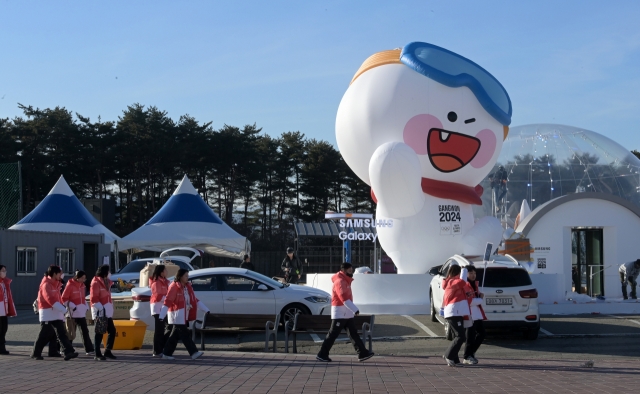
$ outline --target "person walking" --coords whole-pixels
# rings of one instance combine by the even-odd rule
[[[167,273],[166,266],[158,263],[155,267],[151,277],[149,279],[149,285],[152,293],[150,301],[151,314],[154,318],[155,326],[154,330],[153,349],[152,357],[161,357],[165,345],[169,337],[171,331],[171,327],[167,323],[166,317],[162,319],[159,318],[166,295],[167,295],[170,282],[166,277]]]
[[[244,257],[243,261],[240,265],[239,268],[247,269],[253,271],[255,271],[254,265],[252,264],[250,260],[250,256],[247,254],[245,254]]]
[[[354,317],[359,314],[359,310],[353,302],[351,287],[353,280],[353,266],[346,262],[341,265],[341,270],[331,277],[333,282],[331,304],[331,325],[328,333],[316,358],[318,360],[324,362],[330,362],[329,353],[336,339],[343,330],[345,329],[358,356],[358,360],[362,362],[374,356],[374,353],[367,350],[362,340],[358,334],[355,324]]]
[[[301,266],[299,260],[295,254],[293,248],[289,247],[286,252],[287,254],[281,264],[281,268],[285,275],[285,279],[286,283],[292,283],[296,284],[301,277],[300,272]]]
[[[86,317],[86,313],[88,310],[88,306],[86,302],[86,272],[78,270],[73,277],[67,283],[62,295],[62,302],[68,309],[67,313],[75,322],[78,327],[80,327],[85,353],[88,356],[95,356],[95,350],[89,332]]]
[[[627,285],[629,285],[631,289],[630,295],[631,299],[637,299],[636,286],[637,288],[637,279],[640,273],[640,259],[625,263],[620,266],[619,271],[623,297],[625,300],[628,299],[627,289]]]
[[[458,367],[465,366],[460,361],[458,354],[461,347],[466,341],[466,337],[465,328],[470,327],[472,323],[470,305],[470,300],[473,293],[471,288],[467,280],[467,269],[462,269],[457,265],[452,265],[449,269],[447,277],[442,281],[442,287],[445,291],[443,298],[444,316],[448,323],[448,325],[453,332],[454,338],[443,357],[450,367]]]
[[[64,360],[67,361],[78,356],[67,336],[66,329],[64,325],[64,314],[66,310],[62,303],[61,294],[61,283],[62,271],[60,267],[51,264],[48,268],[42,280],[39,288],[37,301],[38,305],[38,311],[41,329],[31,354],[31,358],[37,360],[43,360],[42,351],[45,345],[51,341],[57,339],[64,353]]]
[[[178,340],[181,340],[193,360],[197,359],[205,353],[198,351],[195,344],[192,339],[188,327],[189,322],[196,320],[197,310],[209,312],[209,309],[200,301],[196,297],[191,285],[188,281],[189,277],[188,270],[184,269],[180,269],[176,275],[173,283],[169,286],[159,318],[163,319],[168,315],[168,321],[172,328],[170,335],[164,347],[162,358],[169,360],[174,360],[173,354],[177,346]]]
[[[113,311],[114,311],[110,289],[113,283],[110,279],[110,266],[105,264],[99,267],[90,285],[90,299],[92,316],[95,322],[98,317],[107,317],[107,340],[104,356],[101,351],[101,347],[104,334],[96,332],[94,337],[95,347],[95,355],[94,360],[103,361],[108,358],[113,359],[117,358],[112,352],[116,335],[116,330],[113,321]]]
[[[467,280],[473,292],[472,299],[470,306],[472,322],[473,322],[472,326],[466,328],[466,338],[463,364],[478,364],[478,361],[475,355],[482,343],[485,337],[485,331],[483,321],[487,319],[482,306],[482,299],[484,298],[484,294],[479,291],[479,283],[476,279],[477,274],[475,266],[471,265],[467,267],[468,274]]]
[[[7,277],[7,270],[5,265],[0,265],[0,355],[10,355],[6,348],[6,334],[8,330],[8,317],[14,317],[17,315],[15,305],[13,301],[10,285],[12,281],[11,279]]]

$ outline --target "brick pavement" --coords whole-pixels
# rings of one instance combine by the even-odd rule
[[[552,360],[496,359],[481,359],[481,364],[462,368],[449,368],[440,357],[416,357],[380,356],[363,363],[350,356],[333,356],[333,363],[319,363],[310,355],[260,353],[208,352],[199,360],[191,361],[183,350],[176,352],[177,361],[169,362],[151,358],[146,351],[117,351],[118,360],[98,362],[86,356],[67,362],[60,359],[30,360],[27,346],[12,348],[10,356],[0,356],[0,393],[39,393],[43,392],[86,393],[94,392],[109,393],[315,393],[323,392],[358,393],[600,393],[636,391],[640,382],[640,360],[628,358],[597,360],[593,369],[579,366],[585,361]]]

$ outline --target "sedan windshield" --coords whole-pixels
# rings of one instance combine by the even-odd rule
[[[132,273],[137,272],[139,273],[147,264],[151,262],[152,261],[147,261],[135,260],[133,261],[132,261],[121,269],[118,273]]]
[[[264,283],[276,288],[281,288],[285,287],[285,285],[266,276],[253,271],[248,272],[250,275]]]

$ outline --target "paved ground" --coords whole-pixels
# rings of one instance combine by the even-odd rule
[[[640,360],[598,360],[592,368],[582,367],[581,362],[550,359],[503,359],[483,358],[476,367],[451,368],[444,365],[441,357],[418,357],[380,356],[363,363],[350,356],[333,356],[333,363],[320,363],[308,355],[209,352],[199,360],[192,361],[182,352],[177,352],[178,360],[170,362],[153,359],[135,351],[120,351],[118,360],[99,362],[83,357],[67,362],[58,359],[30,360],[25,349],[0,358],[2,393],[44,392],[86,393],[90,392],[115,393],[309,393],[330,392],[353,393],[607,393],[636,391],[640,377]]]
[[[150,357],[151,332],[147,332],[143,349],[138,351],[117,351],[118,360],[98,363],[85,356],[69,362],[51,358],[37,363],[27,357],[38,331],[37,316],[22,309],[19,317],[11,319],[7,337],[10,356],[0,356],[0,392],[202,392],[273,393],[326,392],[394,392],[509,392],[635,392],[640,384],[640,316],[581,315],[577,316],[542,316],[543,332],[537,341],[524,341],[518,333],[491,332],[477,355],[482,363],[477,366],[458,369],[446,367],[441,357],[449,342],[444,339],[442,325],[430,321],[429,316],[376,316],[374,351],[381,356],[364,363],[357,363],[350,343],[338,342],[332,351],[333,364],[316,363],[314,356],[319,348],[319,337],[305,334],[300,337],[298,354],[283,354],[283,332],[279,335],[278,354],[262,353],[264,334],[239,334],[211,335],[206,337],[207,351],[203,360],[191,361],[181,346],[176,353],[178,360],[171,364]],[[588,360],[595,360],[594,368],[580,367]],[[51,386],[52,379],[59,383]]]

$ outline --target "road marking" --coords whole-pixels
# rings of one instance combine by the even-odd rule
[[[315,343],[322,343],[323,341],[318,335],[314,333],[310,333],[311,338],[312,338]]]
[[[428,334],[433,337],[437,337],[439,335],[437,335],[431,330],[423,324],[417,320],[408,315],[401,315],[406,318],[418,326],[422,329]]]
[[[549,336],[553,336],[556,335],[552,333],[547,330],[546,330],[541,327],[540,330],[542,332],[546,335]]]
[[[613,315],[606,315],[604,316],[609,316],[614,318],[626,320],[630,322],[634,323],[638,325],[640,325],[640,322],[635,320],[627,319],[625,317]]]

